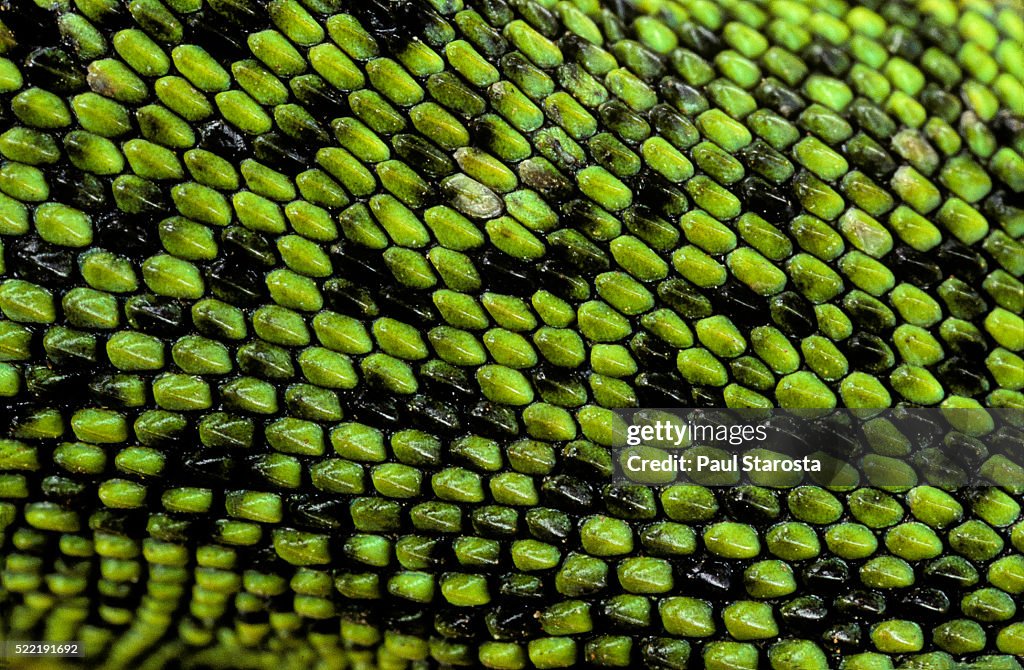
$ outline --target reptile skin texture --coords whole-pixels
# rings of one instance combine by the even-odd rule
[[[81,657],[0,657],[0,668],[214,669],[631,668],[734,670],[1021,670],[1024,653],[1024,526],[1021,488],[894,487],[630,485],[612,479],[614,410],[638,407],[1024,410],[1024,7],[1019,0],[58,0],[0,0],[0,639],[78,643]]]

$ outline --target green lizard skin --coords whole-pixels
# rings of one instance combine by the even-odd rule
[[[0,659],[14,668],[632,668],[739,670],[1021,669],[1024,530],[1020,490],[911,488],[627,486],[610,482],[613,409],[635,407],[1024,409],[1024,249],[1024,15],[1020,1],[666,0],[1,0],[0,29],[0,640],[80,641],[82,658]]]

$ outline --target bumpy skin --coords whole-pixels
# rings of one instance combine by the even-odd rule
[[[996,489],[966,492],[672,487],[636,488],[609,485],[609,409],[632,406],[889,406],[897,403],[1022,408],[1024,161],[1024,21],[1019,3],[646,0],[433,0],[418,2],[315,0],[56,0],[49,9],[11,0],[0,3],[0,312],[0,530],[0,638],[83,641],[86,667],[400,668],[406,666],[744,668],[949,668],[956,660],[1018,670],[1024,631],[1015,600],[1024,589],[1024,538],[1019,495]]]

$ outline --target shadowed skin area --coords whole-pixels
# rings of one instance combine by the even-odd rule
[[[612,410],[633,407],[1023,408],[1024,24],[1020,3],[646,0],[272,0],[59,0],[42,9],[31,0],[3,0],[0,20],[0,640],[81,641],[84,657],[12,661],[15,668],[210,668],[642,667],[732,669],[1021,668],[1024,529],[1019,489],[897,488],[637,486],[612,483]]]

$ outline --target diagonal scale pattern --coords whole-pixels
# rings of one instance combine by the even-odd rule
[[[60,0],[47,10],[24,0],[0,4],[0,414],[0,633],[12,638],[83,639],[89,667],[398,667],[481,665],[488,667],[828,668],[951,667],[960,660],[1019,670],[1024,638],[1016,601],[1024,590],[1024,532],[1018,491],[947,492],[921,486],[908,491],[618,486],[609,483],[612,409],[631,406],[1024,407],[1024,252],[1024,20],[1019,2],[599,0],[272,0]]]

